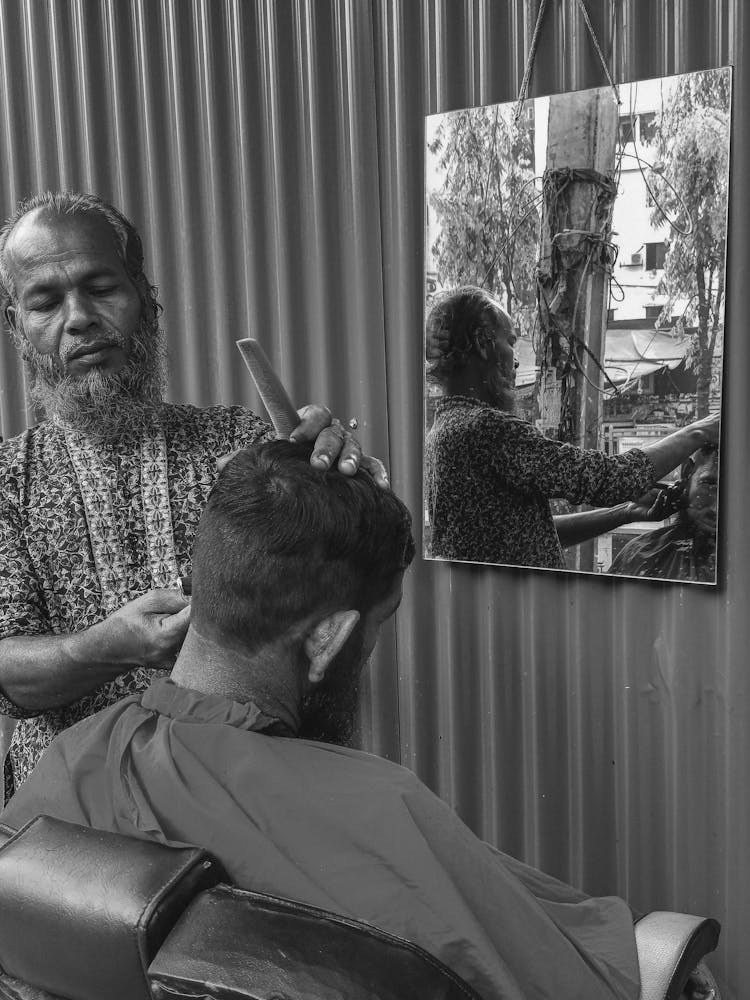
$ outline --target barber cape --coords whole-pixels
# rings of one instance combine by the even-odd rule
[[[645,532],[626,543],[614,559],[609,571],[613,574],[674,580],[692,580],[711,583],[716,583],[716,552],[715,535],[710,535],[697,531],[683,518],[673,524]]]
[[[619,898],[592,898],[491,848],[475,836],[411,771],[368,753],[268,733],[277,723],[253,705],[195,692],[161,678],[142,693],[126,699],[73,726],[57,738],[0,817],[0,821],[15,829],[39,814],[171,844],[200,844],[222,861],[237,886],[286,897],[367,922],[417,943],[461,975],[487,1000],[638,1000],[639,980],[631,911]]]

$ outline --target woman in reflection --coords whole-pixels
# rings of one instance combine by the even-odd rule
[[[431,528],[431,551],[426,554],[437,558],[534,567],[564,568],[562,546],[577,543],[644,515],[636,502],[664,475],[701,447],[718,443],[719,416],[706,417],[642,449],[613,456],[552,441],[514,414],[515,350],[516,335],[509,316],[486,290],[467,285],[443,296],[431,307],[426,326],[428,377],[443,389],[425,445],[425,489]],[[552,498],[563,498],[575,504],[594,504],[614,509],[569,515],[559,521],[559,534],[548,503]]]
[[[679,488],[678,513],[675,522],[664,527],[640,535],[626,544],[614,560],[609,572],[613,574],[675,580],[689,580],[714,583],[716,578],[716,544],[718,476],[718,450],[712,446],[701,449],[682,466]]]

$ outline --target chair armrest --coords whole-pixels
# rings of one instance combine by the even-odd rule
[[[0,1000],[63,1000],[59,996],[36,988],[19,980],[17,980],[0,972]]]
[[[220,884],[193,898],[148,969],[154,1000],[257,1000],[262,997],[325,998],[329,1000],[401,1000],[416,997],[432,1000],[481,1000],[477,992],[439,960],[411,942],[359,920],[353,920],[309,905]]]
[[[714,950],[718,942],[720,926],[715,920],[685,914],[655,910],[642,918],[634,926],[641,978],[641,1000],[679,1000],[691,973],[706,953]]]

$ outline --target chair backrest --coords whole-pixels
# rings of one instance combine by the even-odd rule
[[[50,996],[81,1000],[176,1000],[196,997],[307,1000],[312,997],[333,1000],[482,1000],[463,980],[421,948],[360,921],[350,920],[320,909],[219,884],[226,876],[218,862],[198,848],[175,848],[91,829],[39,816],[3,844],[0,837],[0,971],[0,1000],[47,1000]]]
[[[87,828],[42,816],[33,820],[0,847],[0,968],[9,976],[46,991],[81,1000],[152,1000],[146,972],[148,965],[192,897],[226,877],[222,867],[204,851],[194,848],[175,848]]]
[[[177,848],[86,828],[40,816],[16,834],[0,825],[0,1000],[142,1000],[210,997],[219,1000],[308,1000],[311,996],[328,1000],[480,1000],[477,993],[447,967],[416,945],[369,925],[302,904],[221,884],[226,876],[220,864],[199,848]],[[678,1000],[700,958],[716,946],[720,927],[715,921],[683,914],[653,913],[639,921],[635,930],[642,976],[641,1000]]]

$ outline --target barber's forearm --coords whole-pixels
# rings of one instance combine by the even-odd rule
[[[173,588],[152,590],[129,601],[113,614],[83,631],[67,635],[17,636],[0,640],[0,688],[14,705],[30,713],[62,706],[77,700],[135,665],[163,666],[174,661],[189,626],[190,603]]]
[[[61,707],[79,699],[125,671],[127,666],[102,638],[95,626],[82,632],[68,635],[16,636],[0,640],[0,688],[8,699],[21,709],[32,712]]]
[[[692,453],[705,446],[716,444],[718,435],[713,430],[713,422],[702,420],[677,431],[648,446],[643,449],[650,459],[654,467],[656,480],[660,478],[667,473],[681,465]]]
[[[553,520],[561,545],[567,547],[584,542],[616,528],[631,521],[634,503],[626,502],[613,507],[596,509],[589,511],[554,516]]]

